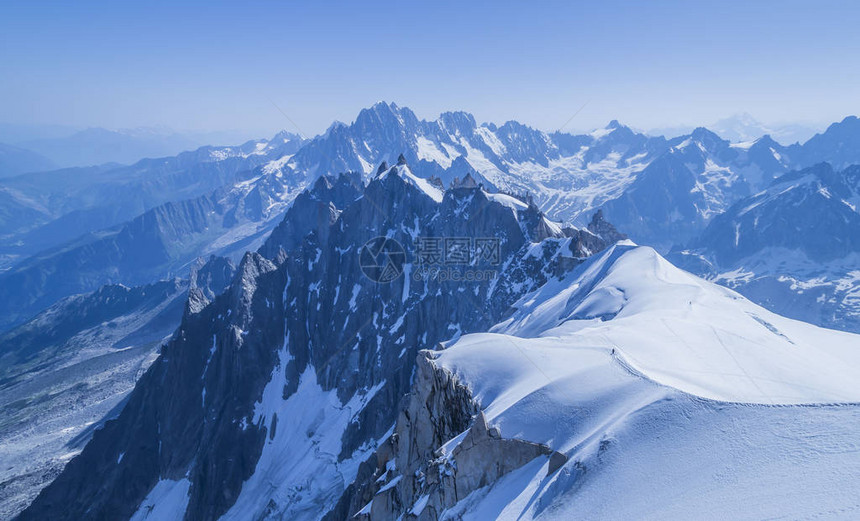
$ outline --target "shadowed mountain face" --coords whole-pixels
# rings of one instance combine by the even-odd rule
[[[775,180],[767,190],[743,200],[715,219],[693,246],[708,246],[720,264],[729,265],[769,247],[782,247],[788,249],[801,249],[814,261],[823,263],[844,257],[852,253],[860,253],[860,216],[856,204],[860,199],[860,166],[853,166],[837,172],[826,162],[812,167],[787,174]]]
[[[41,253],[24,261],[0,276],[0,326],[14,325],[28,318],[60,298],[73,294],[90,291],[104,284],[115,283],[137,285],[186,272],[190,263],[198,256],[210,254],[240,256],[242,251],[260,244],[278,221],[294,195],[301,187],[292,185],[291,181],[275,175],[256,176],[253,184],[242,184],[193,199],[160,205],[119,227],[85,235],[74,241]]]
[[[689,135],[671,140],[667,151],[643,169],[620,196],[607,202],[603,207],[608,218],[627,231],[634,240],[667,251],[674,245],[685,244],[701,233],[711,220],[738,201],[764,190],[778,177],[790,171],[811,166],[821,162],[830,162],[839,169],[860,162],[860,146],[851,146],[860,136],[860,125],[856,117],[848,117],[801,145],[782,146],[767,135],[751,143],[731,144],[706,129],[698,128]]]
[[[71,457],[82,450],[96,429],[118,415],[136,382],[157,356],[160,345],[170,337],[181,320],[189,291],[199,299],[211,298],[222,291],[230,281],[235,268],[227,259],[213,257],[204,265],[193,265],[190,281],[177,279],[134,287],[109,285],[89,294],[72,296],[62,300],[24,324],[0,336],[0,454],[5,464],[0,474],[0,518],[10,518],[29,504],[43,487],[59,474]]]
[[[787,316],[838,329],[860,331],[860,296],[857,285],[860,246],[860,167],[854,166],[836,172],[829,164],[824,163],[781,176],[765,190],[751,197],[743,199],[713,220],[704,231],[688,248],[675,250],[670,259],[689,270],[705,275],[739,291],[751,299]]]
[[[829,162],[836,170],[841,170],[851,165],[860,164],[860,118],[853,116],[848,116],[841,121],[830,125],[824,133],[816,134],[801,146],[799,145],[788,148],[798,157],[796,167],[810,166],[820,162]]]
[[[237,518],[266,515],[295,519],[334,507],[361,465],[394,423],[398,402],[409,388],[417,351],[461,333],[489,328],[524,291],[576,265],[582,255],[598,251],[621,236],[598,215],[588,230],[565,229],[547,220],[537,208],[509,196],[487,193],[479,187],[443,190],[415,176],[404,164],[384,170],[365,187],[346,176],[320,178],[294,205],[259,253],[246,254],[227,292],[211,298],[192,290],[180,329],[139,383],[119,417],[107,423],[57,480],[47,487],[20,519],[129,518],[136,510],[157,512],[169,502],[157,500],[164,491],[186,489],[189,495],[177,511],[163,515],[193,519]],[[464,238],[472,246],[484,239],[498,246],[497,257],[481,258],[475,250],[472,262],[437,266],[436,276],[424,275],[414,255],[422,238]],[[363,275],[359,252],[369,239],[387,235],[408,251],[401,274],[385,285],[374,282]],[[270,410],[270,399],[311,408],[294,416],[284,409]],[[322,487],[300,485],[308,480],[329,483]],[[276,486],[263,500],[258,488]]]

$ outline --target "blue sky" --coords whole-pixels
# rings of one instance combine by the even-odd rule
[[[321,2],[310,4],[271,2],[55,2],[3,2],[0,11],[0,122],[108,127],[112,128],[163,125],[178,129],[210,130],[237,129],[261,136],[293,125],[271,105],[273,99],[306,135],[323,131],[332,120],[352,121],[360,108],[382,99],[411,107],[420,117],[435,118],[442,110],[467,109],[481,122],[515,119],[545,130],[556,130],[587,102],[567,130],[595,128],[615,118],[639,128],[708,123],[738,112],[748,112],[764,122],[832,121],[857,112],[860,89],[860,4],[853,2],[672,2],[466,2],[401,3]]]

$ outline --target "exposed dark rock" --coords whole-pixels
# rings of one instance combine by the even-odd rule
[[[518,211],[490,200],[480,188],[449,189],[439,203],[401,175],[384,175],[364,187],[352,176],[323,177],[299,199],[259,251],[245,255],[227,291],[210,299],[199,286],[193,298],[198,299],[159,359],[139,382],[118,419],[109,422],[22,515],[22,519],[127,519],[158,480],[188,478],[191,483],[186,520],[215,520],[233,505],[256,466],[266,440],[291,427],[290,419],[279,415],[277,422],[253,423],[255,405],[273,374],[282,371],[287,380],[281,397],[286,400],[298,391],[299,377],[311,368],[322,391],[334,390],[342,404],[375,388],[375,394],[354,415],[341,436],[339,462],[353,457],[361,447],[375,446],[396,423],[399,403],[412,387],[415,363],[417,353],[459,333],[485,330],[502,318],[516,299],[575,263],[564,263],[566,238],[548,226],[536,208]],[[475,260],[468,265],[442,266],[462,275],[470,270],[492,271],[494,276],[474,281],[416,275],[421,268],[415,256],[417,237],[498,238],[500,248],[495,262]],[[411,465],[430,459],[439,442],[470,426],[476,411],[463,393],[460,413],[439,407],[433,426],[413,441],[396,434],[386,442]],[[409,252],[408,271],[388,284],[378,284],[363,276],[358,253],[364,242],[380,235],[394,238]],[[359,465],[358,476],[349,476],[341,491],[313,500],[339,512],[354,513],[371,491],[360,479],[368,470]],[[546,450],[503,438],[503,434],[488,430],[472,441],[492,451],[513,450],[515,465]],[[511,469],[507,464],[484,470],[476,462],[483,449],[476,453],[475,474],[463,473],[463,483],[480,483]],[[258,506],[272,516],[291,516],[291,504],[272,500]],[[288,363],[278,367],[280,349],[287,349]],[[400,508],[398,496],[390,495],[389,508]],[[540,235],[553,235],[537,245]],[[217,262],[209,270],[218,273]]]

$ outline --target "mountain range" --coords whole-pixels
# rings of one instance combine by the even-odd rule
[[[762,123],[749,113],[741,112],[714,122],[705,126],[717,134],[722,138],[733,143],[746,143],[755,141],[767,135],[781,144],[786,145],[805,142],[819,131],[823,126],[810,123],[788,123],[766,124]],[[671,137],[688,134],[696,127],[689,125],[677,125],[679,126],[651,128],[646,132],[650,135],[660,135]]]
[[[749,142],[754,141],[766,135],[783,144],[803,143],[816,134],[815,125],[796,123],[765,125],[748,113],[739,113],[727,118],[721,119],[708,127],[723,138],[736,143]]]
[[[786,174],[777,179],[764,191],[739,201],[712,221],[699,237],[684,248],[677,249],[668,257],[677,265],[737,290],[783,315],[839,329],[860,332],[860,215],[857,210],[860,203],[860,166],[851,166],[837,172],[826,162]]]
[[[660,499],[650,511],[680,518],[694,516],[705,500],[713,517],[748,517],[730,498],[740,486],[756,485],[761,511],[770,516],[850,509],[859,464],[850,433],[857,423],[856,406],[826,405],[859,400],[857,336],[779,317],[731,292],[676,269],[651,248],[630,244],[597,213],[586,228],[563,227],[549,220],[534,203],[466,183],[451,187],[417,176],[404,156],[393,166],[381,165],[365,185],[358,173],[319,178],[287,211],[282,222],[256,253],[246,253],[223,294],[191,289],[181,323],[114,419],[107,421],[18,519],[248,519],[359,519],[525,518],[628,514],[655,497],[639,473],[655,473],[664,492],[693,487],[707,493]],[[427,237],[499,238],[498,262],[474,254],[451,266],[461,277],[426,276],[419,246]],[[396,263],[400,275],[381,285],[364,274],[360,251],[376,236],[396,241],[408,253]],[[614,480],[624,484],[624,498],[607,510],[596,494]],[[708,464],[702,472],[690,472],[702,458],[701,447],[708,447]],[[494,269],[495,276],[475,281],[464,274]],[[804,476],[787,489],[779,478],[787,474]],[[688,428],[669,439],[664,432]],[[767,454],[749,448],[767,445]]]
[[[747,431],[768,432],[809,412],[788,437],[756,437],[772,447],[769,457],[797,456],[818,501],[766,503],[771,515],[853,507],[823,495],[853,482],[850,441],[828,424],[855,425],[855,406],[821,405],[858,400],[852,377],[857,337],[789,320],[774,313],[837,329],[860,332],[860,275],[857,271],[860,119],[848,117],[802,144],[783,146],[770,137],[735,144],[702,127],[672,139],[643,135],[615,121],[591,134],[544,133],[516,122],[478,124],[468,112],[449,112],[430,122],[395,104],[378,103],[310,140],[286,133],[234,147],[211,147],[125,166],[108,165],[29,174],[0,180],[0,233],[4,237],[0,281],[0,402],[0,442],[12,464],[0,478],[4,517],[19,512],[49,483],[21,518],[238,518],[345,519],[437,519],[446,516],[531,518],[575,515],[559,506],[584,483],[583,516],[602,507],[586,469],[601,468],[606,480],[632,484],[655,460],[624,470],[617,458],[633,457],[656,435],[692,416],[697,426],[677,449],[657,447],[666,480],[683,480],[681,470],[702,443],[719,446],[712,457],[733,453],[748,467],[769,469],[759,453],[735,450]],[[500,241],[498,264],[460,264],[441,273],[495,274],[486,281],[429,278],[413,255],[426,237]],[[360,252],[376,236],[392,238],[409,253],[393,283],[378,285],[363,275]],[[564,438],[546,433],[589,399],[590,426],[573,425]],[[699,473],[695,482],[714,504],[726,504],[733,487]],[[653,491],[631,486],[624,500],[607,511],[624,518]],[[767,475],[719,471],[766,494]],[[847,465],[837,470],[809,459],[828,448]],[[663,513],[671,517],[693,517],[697,501],[689,498]],[[661,254],[680,267],[741,293],[735,293],[675,269]],[[490,468],[500,453],[511,454],[510,462]],[[724,506],[723,515],[742,519],[744,512]],[[35,438],[33,421],[51,425]],[[67,415],[69,399],[80,405]]]
[[[713,218],[741,199],[765,189],[773,180],[788,171],[826,161],[838,168],[860,161],[854,142],[860,138],[860,122],[851,116],[804,143],[785,147],[766,136],[752,143],[732,144],[704,128],[670,140],[639,134],[616,122],[589,135],[547,134],[515,122],[478,125],[470,113],[446,112],[434,121],[419,120],[409,109],[385,102],[361,111],[353,124],[334,123],[325,134],[306,141],[289,133],[235,147],[206,147],[171,158],[145,160],[128,167],[97,167],[32,174],[0,181],[0,234],[5,242],[0,254],[6,273],[0,276],[4,327],[18,324],[60,298],[111,283],[140,284],[176,274],[198,255],[232,254],[235,261],[250,241],[261,239],[279,219],[292,198],[321,173],[358,172],[366,181],[380,162],[393,163],[401,152],[419,177],[438,177],[445,185],[469,173],[488,188],[513,194],[527,194],[550,218],[583,227],[596,208],[639,243],[651,245],[665,253],[696,238]],[[134,249],[142,236],[154,246],[143,257]]]
[[[22,148],[0,143],[0,178],[9,177],[28,172],[32,172],[55,169],[56,165],[48,158],[35,152]]]

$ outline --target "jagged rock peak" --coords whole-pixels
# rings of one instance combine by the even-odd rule
[[[207,260],[199,256],[191,266],[188,296],[185,307],[185,316],[198,313],[229,285],[237,269],[228,258],[211,255]]]
[[[230,287],[230,291],[232,296],[232,307],[236,313],[240,313],[247,312],[250,308],[251,303],[254,294],[257,288],[257,280],[260,275],[271,272],[277,269],[275,264],[258,253],[254,252],[246,252],[240,264],[235,277]]]
[[[755,140],[755,144],[761,146],[779,146],[779,144],[774,140],[770,134],[765,134],[759,138]]]
[[[200,257],[194,262],[191,268],[190,279],[190,287],[201,290],[206,297],[210,300],[214,299],[215,295],[219,294],[229,285],[235,273],[236,268],[232,261],[228,258],[212,255],[207,259]]]
[[[476,188],[478,185],[474,178],[471,175],[471,173],[467,173],[465,177],[460,181],[459,178],[455,178],[452,183],[452,188]]]
[[[473,131],[478,126],[473,115],[467,112],[458,111],[456,112],[445,112],[441,114],[438,120],[442,128],[449,133],[454,134],[466,135]]]
[[[604,217],[602,209],[598,209],[592,217],[591,221],[587,226],[588,230],[598,236],[610,243],[617,242],[617,241],[627,239],[626,235],[620,232],[609,222]]]
[[[195,287],[191,287],[188,292],[188,296],[186,301],[184,314],[186,317],[200,312],[211,302],[203,292],[203,291]]]
[[[267,142],[277,144],[295,140],[302,140],[301,136],[290,132],[286,130],[280,130]]]
[[[388,165],[386,161],[382,161],[379,166],[376,173],[379,175],[383,173],[389,169]]]
[[[406,165],[407,163],[407,161],[404,155],[401,153],[398,158],[397,165]]]
[[[410,133],[414,131],[419,122],[417,116],[409,109],[405,107],[399,107],[393,103],[379,102],[368,108],[362,109],[359,113],[354,123],[348,127],[351,130],[356,130],[363,134],[376,134],[387,129],[397,128],[403,131]]]
[[[430,184],[444,191],[444,184],[443,180],[439,177],[434,175],[430,175],[427,180],[431,183]]]
[[[692,139],[695,141],[702,142],[703,144],[718,143],[724,141],[719,136],[710,130],[704,127],[696,127],[691,134]]]

